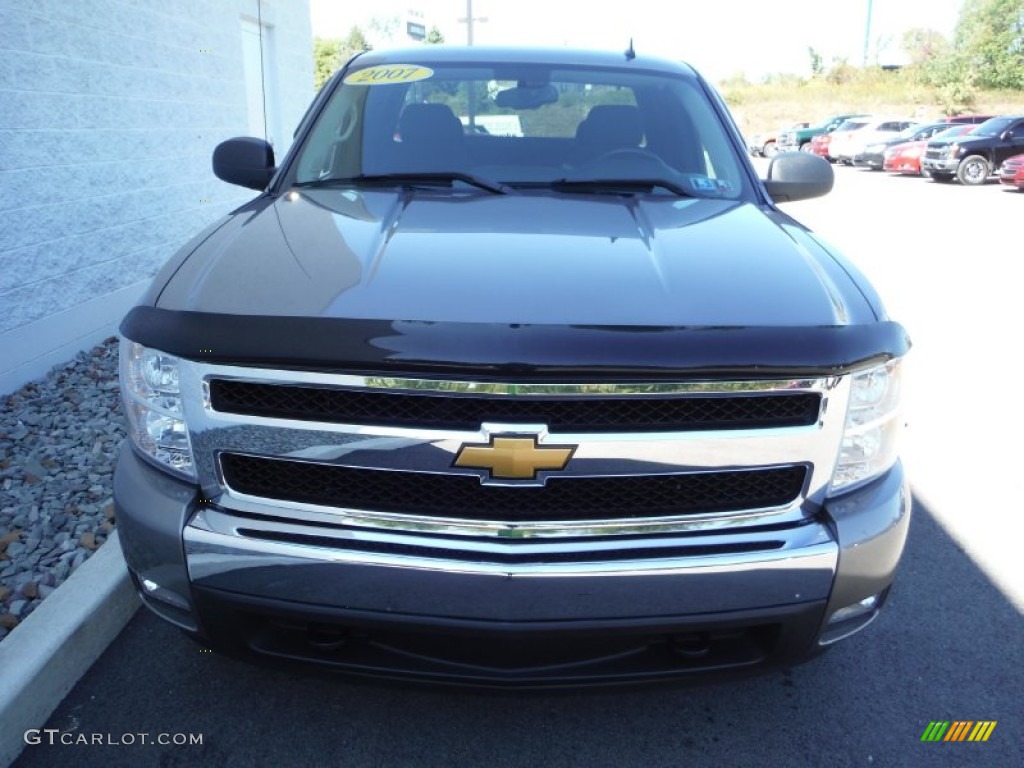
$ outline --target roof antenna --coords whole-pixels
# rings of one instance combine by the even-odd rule
[[[630,38],[629,47],[624,53],[627,60],[631,60],[635,59],[636,55],[633,44],[633,40],[634,39]]]

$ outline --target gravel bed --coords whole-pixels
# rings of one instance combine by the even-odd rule
[[[45,379],[27,384],[14,393],[0,398],[0,641],[104,542],[116,523],[112,495],[112,475],[116,453],[126,433],[119,399],[117,340],[112,337],[90,351],[80,353],[70,363],[54,368]]]

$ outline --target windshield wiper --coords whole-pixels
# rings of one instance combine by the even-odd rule
[[[460,181],[475,187],[497,194],[509,194],[513,191],[504,184],[468,173],[456,171],[444,171],[442,172],[409,172],[378,174],[362,174],[350,177],[331,177],[296,183],[294,187],[341,186],[357,186],[363,184],[407,185],[426,184],[449,184],[455,181]]]
[[[694,197],[693,193],[677,183],[668,180],[656,179],[579,179],[562,178],[536,185],[561,191],[588,191],[614,193],[633,193],[643,191],[651,191],[656,188],[661,188],[679,196],[688,197]]]

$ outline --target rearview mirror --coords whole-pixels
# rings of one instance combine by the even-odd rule
[[[549,84],[548,85],[528,86],[522,85],[497,92],[494,97],[495,104],[500,107],[518,110],[531,109],[536,109],[544,105],[557,102],[559,97],[557,88]]]
[[[819,156],[803,152],[783,152],[776,155],[769,165],[766,177],[763,181],[766,190],[775,202],[789,202],[822,196],[830,192],[834,183],[834,172],[830,164]]]

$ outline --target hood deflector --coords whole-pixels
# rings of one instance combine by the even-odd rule
[[[679,327],[542,325],[260,316],[177,311],[138,305],[125,317],[120,330],[125,338],[184,358],[232,365],[366,374],[387,373],[472,376],[477,379],[558,380],[669,378],[755,378],[767,376],[833,376],[905,354],[911,344],[902,326],[890,321],[861,325],[803,327]]]

